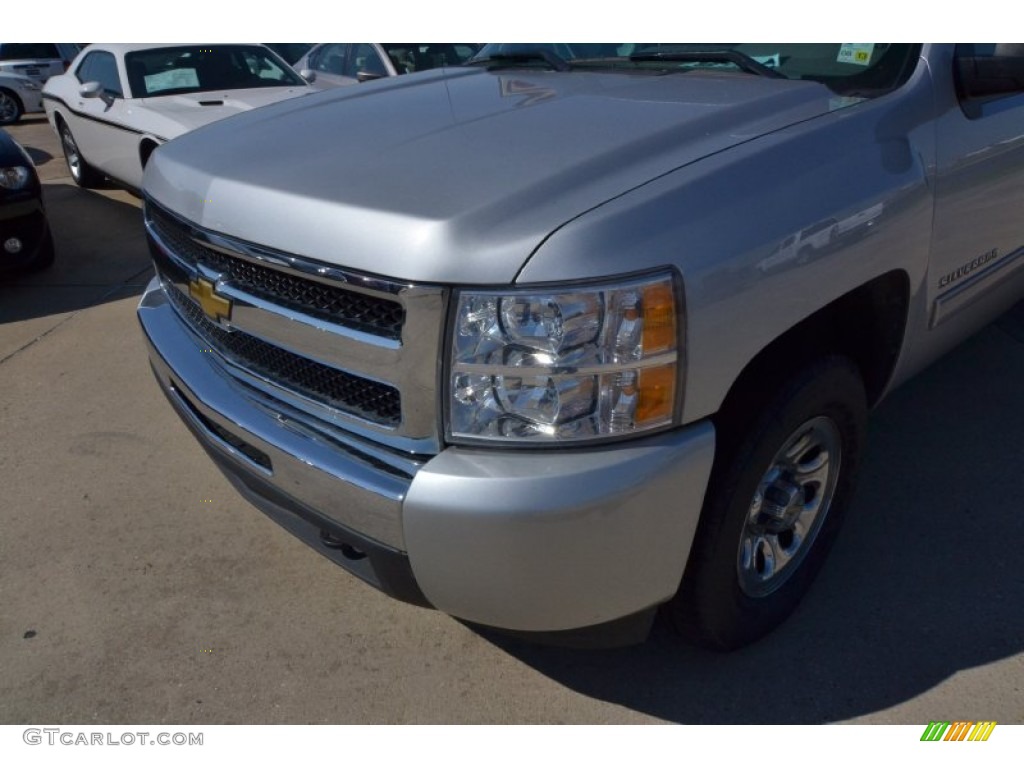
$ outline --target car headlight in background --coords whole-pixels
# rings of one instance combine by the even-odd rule
[[[20,166],[0,168],[0,188],[11,190],[18,190],[23,188],[28,184],[31,174],[28,168]]]
[[[660,428],[673,423],[680,392],[679,353],[680,315],[672,273],[660,273],[654,276],[625,280],[615,284],[557,290],[460,291],[457,296],[451,352],[448,437],[453,441],[509,441],[543,444],[626,436]]]
[[[41,85],[33,80],[27,79],[17,84],[21,89],[27,91],[41,91]]]

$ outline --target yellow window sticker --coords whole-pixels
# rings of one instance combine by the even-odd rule
[[[843,43],[840,48],[837,59],[837,63],[845,63],[866,66],[870,64],[875,43]]]

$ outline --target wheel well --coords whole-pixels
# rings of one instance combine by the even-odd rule
[[[139,155],[141,167],[145,168],[149,158],[158,145],[159,144],[151,139],[144,139],[140,142],[139,149]]]
[[[724,439],[741,433],[750,418],[762,408],[782,384],[789,372],[827,354],[840,353],[853,360],[863,377],[869,405],[877,404],[892,374],[902,344],[909,303],[909,278],[903,271],[893,271],[879,277],[840,297],[791,328],[763,349],[744,369],[734,383],[713,420]]]

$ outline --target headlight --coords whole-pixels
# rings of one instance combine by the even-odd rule
[[[0,168],[0,187],[9,190],[17,190],[26,186],[31,176],[29,169],[21,166],[13,166],[15,167]]]
[[[41,90],[41,86],[37,82],[27,79],[19,84],[22,90],[31,91],[37,91]]]
[[[545,444],[623,436],[654,430],[673,423],[680,392],[678,339],[680,333],[674,280],[670,273],[612,284],[567,290],[489,291],[462,290],[457,297],[448,382],[448,438],[454,441],[511,441]]]

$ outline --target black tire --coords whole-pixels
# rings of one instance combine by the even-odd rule
[[[806,367],[787,381],[732,440],[727,433],[718,452],[698,530],[679,592],[665,608],[675,626],[689,640],[707,648],[724,651],[740,648],[768,634],[789,616],[811,585],[835,539],[853,491],[866,437],[867,405],[863,382],[858,368],[846,357],[828,356]],[[792,463],[780,454],[791,445]],[[817,514],[808,515],[818,499]],[[822,461],[822,468],[807,470]]]
[[[103,181],[103,176],[92,167],[83,157],[70,129],[66,122],[62,118],[59,122],[61,143],[69,173],[77,185],[83,188],[94,188],[100,186]]]
[[[159,145],[150,140],[145,140],[140,144],[139,151],[139,156],[141,168],[144,170],[153,152]]]
[[[23,106],[19,98],[14,92],[4,88],[0,88],[0,126],[11,125],[19,121],[24,112]]]

